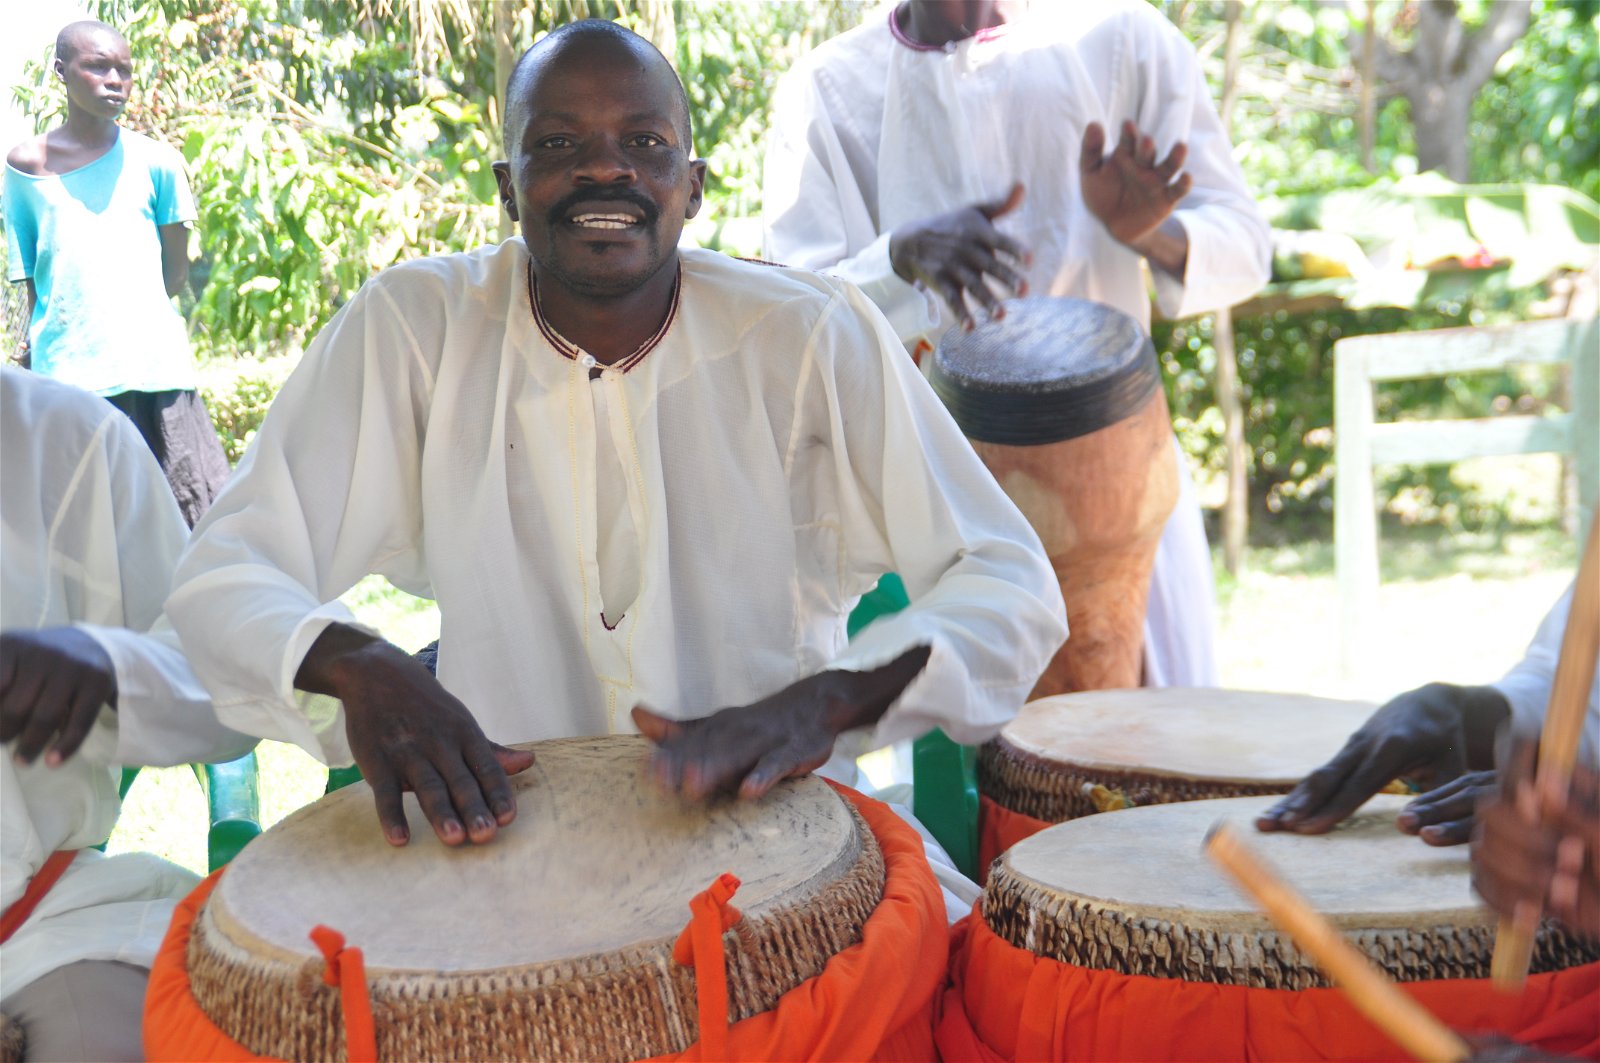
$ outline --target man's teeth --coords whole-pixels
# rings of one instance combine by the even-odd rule
[[[632,216],[625,214],[586,214],[576,216],[572,219],[573,223],[585,227],[604,229],[623,229],[636,224],[635,220]]]

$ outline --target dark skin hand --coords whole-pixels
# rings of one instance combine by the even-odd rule
[[[1410,801],[1397,817],[1396,825],[1402,832],[1418,836],[1426,843],[1437,846],[1451,846],[1464,844],[1471,840],[1476,803],[1496,788],[1496,774],[1493,770],[1467,773]]]
[[[1520,908],[1551,915],[1582,936],[1600,939],[1600,774],[1587,765],[1576,766],[1569,789],[1555,801],[1539,796],[1532,782],[1536,743],[1527,737],[1514,744],[1503,775],[1503,783],[1480,803],[1472,846],[1473,885],[1486,902],[1503,916],[1513,917]]]
[[[344,704],[348,742],[365,779],[371,785],[383,834],[392,845],[404,846],[410,838],[401,793],[413,790],[426,818],[443,844],[486,843],[515,818],[516,804],[508,776],[526,770],[535,761],[532,753],[493,744],[484,735],[466,706],[446,691],[421,663],[394,645],[343,624],[333,624],[318,637],[295,675],[297,688],[338,697]]]
[[[14,756],[20,763],[31,764],[44,752],[46,765],[56,767],[78,751],[104,706],[116,707],[117,683],[111,659],[95,639],[75,627],[51,628],[0,633],[0,742],[15,742]]]
[[[1257,818],[1256,825],[1262,831],[1284,830],[1307,834],[1325,834],[1393,780],[1403,777],[1432,789],[1473,769],[1491,768],[1494,731],[1510,716],[1504,697],[1491,688],[1431,684],[1392,698],[1362,725],[1333,759],[1310,774],[1292,792]],[[1414,803],[1403,812],[1418,815],[1417,827],[1445,821],[1422,818]]]
[[[709,716],[685,721],[672,721],[640,705],[631,714],[639,731],[657,746],[652,758],[652,773],[666,789],[699,799],[720,792],[735,792],[743,799],[758,799],[782,780],[811,772],[828,761],[838,734],[875,723],[922,669],[931,650],[918,646],[886,665],[871,672],[826,671],[801,680],[772,695],[749,705],[724,709]]]
[[[945,300],[966,330],[971,331],[976,325],[968,300],[982,307],[993,319],[1004,317],[1001,302],[986,280],[990,278],[1020,295],[1026,294],[1027,284],[1016,266],[1028,264],[1030,253],[1024,245],[1000,232],[992,222],[1016,209],[1022,203],[1024,187],[1015,183],[1004,199],[978,203],[899,227],[890,235],[889,254],[895,273],[908,282],[921,282]]]
[[[1105,153],[1106,135],[1103,126],[1092,122],[1085,131],[1079,161],[1081,186],[1085,204],[1116,240],[1145,255],[1163,270],[1181,277],[1186,263],[1187,243],[1181,228],[1162,227],[1192,186],[1192,176],[1181,172],[1187,153],[1186,144],[1177,143],[1163,160],[1157,161],[1154,140],[1140,133],[1132,121],[1123,122],[1117,147],[1109,154]]]

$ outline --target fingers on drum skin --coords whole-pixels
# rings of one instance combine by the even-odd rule
[[[361,763],[362,773],[372,790],[380,827],[386,839],[391,845],[400,846],[407,844],[410,835],[405,814],[401,788],[397,779],[387,765],[378,766],[367,763]]]
[[[457,759],[441,772],[456,813],[465,827],[468,839],[475,844],[483,844],[492,840],[497,832],[498,816],[490,811],[497,797],[502,803],[510,797],[508,781],[491,754],[485,751],[472,756],[470,768],[468,759]]]
[[[426,818],[441,842],[448,846],[460,845],[468,839],[446,783],[431,763],[418,759],[411,762],[406,772],[410,785]]]
[[[1426,825],[1417,834],[1426,843],[1433,846],[1444,847],[1462,845],[1470,841],[1473,829],[1473,819],[1471,817]]]

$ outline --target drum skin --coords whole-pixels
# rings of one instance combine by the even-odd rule
[[[1178,496],[1178,474],[1169,415],[1153,348],[1136,321],[1112,308],[1080,299],[1043,297],[1006,301],[1006,317],[987,322],[968,334],[954,329],[941,340],[929,370],[930,381],[986,466],[1036,531],[1055,570],[1066,605],[1070,636],[1035,687],[1032,697],[1082,690],[1139,686],[1142,673],[1143,624],[1156,548]]]

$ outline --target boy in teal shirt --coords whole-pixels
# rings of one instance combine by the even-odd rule
[[[187,225],[196,215],[180,156],[169,147],[117,125],[133,83],[129,45],[116,30],[100,22],[76,22],[63,29],[57,39],[54,71],[68,93],[67,119],[60,127],[16,146],[7,157],[4,190],[9,280],[26,284],[31,312],[26,351],[32,370],[101,395],[133,419],[160,462],[186,519],[192,526],[228,478],[228,464],[196,388],[196,369],[183,321],[171,299],[187,280]]]

